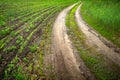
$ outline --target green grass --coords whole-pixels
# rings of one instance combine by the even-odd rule
[[[95,76],[96,76],[97,80],[115,80],[119,79],[119,71],[115,70],[115,66],[113,66],[111,67],[106,60],[104,56],[99,54],[100,53],[95,52],[94,48],[91,48],[86,45],[85,41],[85,37],[83,33],[81,31],[77,25],[77,23],[76,23],[74,15],[76,10],[78,6],[75,6],[69,13],[67,16],[66,20],[66,24],[68,29],[68,34],[70,38],[73,43],[73,44],[78,51],[80,55],[80,56],[83,60],[86,65]],[[112,65],[114,64],[113,62]]]
[[[90,1],[84,1],[83,5],[82,6],[81,11],[80,11],[84,20],[92,27],[96,30],[102,35],[111,41],[116,45],[119,47],[120,47],[120,2],[118,1],[109,0],[107,1],[108,0],[102,1],[94,1],[88,0]]]

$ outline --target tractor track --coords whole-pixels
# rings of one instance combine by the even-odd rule
[[[66,30],[65,21],[67,13],[75,6],[75,4],[65,9],[60,13],[56,19],[56,20],[54,24],[53,31],[52,46],[54,58],[54,60],[55,58],[54,63],[55,61],[54,66],[57,76],[58,80],[95,80],[94,76],[91,73],[88,68],[87,68],[82,60],[83,59],[80,59],[75,51],[74,47],[73,47],[71,42],[68,37]]]

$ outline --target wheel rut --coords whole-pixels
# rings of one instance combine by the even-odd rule
[[[75,5],[69,6],[69,7],[65,9],[61,12],[60,13],[56,19],[56,20],[53,26],[52,39],[52,48],[55,61],[54,64],[55,71],[57,75],[58,80],[95,80],[92,76],[90,72],[84,64],[82,60],[77,57],[77,53],[75,51],[74,47],[73,47],[71,42],[68,37],[66,29],[65,21],[67,13],[77,4],[73,4]],[[86,79],[86,77],[84,73],[85,69],[87,73],[88,71],[87,77]],[[82,70],[83,68],[82,69],[79,67],[84,67],[84,71]],[[87,78],[89,77],[91,77],[91,78]]]

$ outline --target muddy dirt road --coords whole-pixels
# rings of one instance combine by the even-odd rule
[[[94,80],[93,76],[91,74],[88,69],[84,64],[82,60],[80,59],[79,58],[72,45],[72,44],[69,39],[66,31],[65,21],[67,13],[75,6],[75,4],[65,9],[60,13],[56,19],[55,24],[54,22],[53,33],[53,38],[52,38],[53,43],[52,47],[53,45],[53,50],[55,61],[55,70],[57,74],[57,78],[60,80],[86,80],[86,79],[90,80]]]
[[[106,43],[112,45],[112,44],[101,36],[95,31],[88,26],[82,19],[81,15],[80,14],[80,9],[82,4],[81,4],[76,11],[75,15],[76,21],[78,25],[81,30],[85,35],[86,37],[86,41],[88,45],[94,48],[95,48],[95,50],[101,54],[105,55],[106,57],[114,63],[118,65],[119,67],[120,65],[120,55],[119,54],[115,52],[115,48],[111,47],[108,46],[110,45],[106,45]]]

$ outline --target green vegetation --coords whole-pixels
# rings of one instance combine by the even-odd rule
[[[0,30],[0,35],[5,35],[9,33],[10,32],[10,28],[9,27],[3,30]]]
[[[8,80],[12,79],[19,80],[28,80],[29,79],[27,74],[25,74],[23,70],[23,66],[19,65],[21,66],[14,66],[19,62],[20,58],[17,56],[10,62],[12,63],[8,63],[10,64],[6,67],[8,67],[5,71],[5,78],[2,80]],[[14,77],[11,77],[11,73],[12,75]],[[16,70],[16,68],[17,68],[17,69]]]
[[[104,0],[95,1],[89,0],[88,0],[84,1],[84,2],[81,9],[81,13],[84,20],[92,27],[102,35],[108,39],[109,40],[110,40],[119,47],[120,47],[120,2],[117,0],[106,0],[102,1]]]
[[[33,46],[29,46],[31,52],[33,53],[38,50],[36,49],[39,48],[38,45],[31,45]]]
[[[85,41],[85,37],[84,35],[77,25],[77,23],[76,23],[74,15],[76,10],[78,6],[78,5],[76,6],[71,10],[67,16],[66,20],[66,24],[68,29],[68,34],[75,47],[78,51],[80,55],[80,56],[83,60],[87,66],[96,77],[99,80],[117,80],[119,77],[119,71],[116,70],[118,69],[115,69],[114,63],[111,62],[111,65],[106,61],[105,56],[98,54],[100,53],[95,52],[94,48],[91,48],[86,45]]]
[[[7,52],[8,52],[12,50],[16,50],[17,48],[17,47],[13,45],[14,46],[11,46],[7,48],[6,48],[2,51]]]

